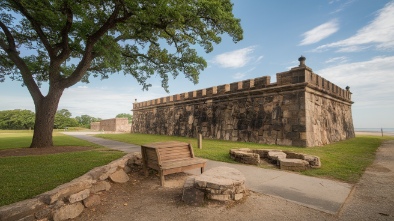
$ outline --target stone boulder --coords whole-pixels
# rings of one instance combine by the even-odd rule
[[[118,183],[125,183],[130,180],[129,179],[128,175],[125,173],[123,169],[121,169],[117,171],[109,176],[109,177],[113,182]]]
[[[76,218],[78,216],[82,213],[84,209],[84,205],[80,202],[73,204],[68,204],[56,210],[53,215],[53,220],[55,221],[59,221]]]

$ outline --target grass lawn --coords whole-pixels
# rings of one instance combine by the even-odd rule
[[[88,146],[94,149],[85,151],[33,156],[7,157],[0,157],[0,206],[6,205],[26,199],[31,198],[39,194],[53,189],[56,187],[82,175],[95,167],[104,165],[124,155],[124,153],[107,149],[97,145],[69,136],[58,133],[54,133],[53,138],[55,146]],[[8,131],[0,130],[0,150],[15,148],[27,148],[30,144],[32,137],[32,131]]]
[[[101,134],[95,136],[134,144],[141,145],[153,142],[175,140],[191,143],[194,148],[195,156],[218,161],[237,163],[229,157],[229,150],[233,148],[269,149],[274,149],[289,150],[300,153],[315,155],[320,157],[323,166],[319,169],[313,169],[302,172],[300,174],[338,180],[350,183],[356,183],[360,178],[365,170],[374,160],[376,150],[385,139],[394,139],[393,137],[361,136],[348,140],[339,142],[321,147],[306,148],[300,147],[279,146],[253,143],[225,141],[219,140],[203,139],[203,149],[197,149],[197,139],[181,137],[157,135],[137,134]]]

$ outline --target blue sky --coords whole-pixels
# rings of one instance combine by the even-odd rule
[[[355,128],[394,128],[394,1],[382,0],[300,0],[296,1],[290,0],[273,1],[263,0],[233,0],[235,16],[241,19],[241,24],[244,30],[244,40],[234,45],[229,36],[223,36],[221,44],[216,45],[213,52],[206,54],[200,49],[199,53],[208,61],[208,66],[200,75],[200,83],[195,85],[180,74],[175,80],[170,80],[169,95],[162,89],[159,77],[152,77],[149,81],[153,86],[147,91],[143,91],[134,78],[120,74],[115,74],[106,80],[92,79],[90,84],[80,83],[64,91],[58,109],[68,109],[74,117],[84,114],[105,119],[114,117],[119,113],[131,113],[132,104],[135,99],[142,101],[170,95],[263,76],[271,76],[271,82],[276,82],[276,73],[286,71],[298,65],[297,59],[302,55],[307,58],[306,63],[317,74],[344,88],[349,84],[354,103],[352,107]],[[25,87],[20,87],[21,83],[8,80],[0,85],[0,110],[19,109],[35,109],[30,95]]]

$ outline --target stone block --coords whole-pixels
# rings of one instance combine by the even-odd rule
[[[285,153],[281,151],[270,151],[267,153],[267,157],[269,160],[276,161],[282,159],[286,159],[286,153]]]
[[[84,206],[88,208],[96,205],[100,204],[101,199],[100,196],[96,195],[91,195],[91,196],[83,200],[83,202]]]
[[[276,142],[277,145],[291,146],[292,144],[292,140],[288,139],[277,139]]]
[[[232,195],[226,194],[208,194],[207,197],[208,199],[222,201],[227,201],[232,199],[231,196]]]
[[[252,151],[251,150],[247,148],[242,148],[244,149],[234,149],[230,150],[230,157],[234,160],[242,163],[256,165],[260,164],[260,155],[256,153],[252,153]]]
[[[311,168],[321,168],[321,163],[320,158],[316,156],[308,155],[306,155],[306,154],[302,156],[302,159],[308,162]]]
[[[280,169],[295,171],[303,171],[307,169],[309,165],[309,164],[307,161],[299,159],[279,159],[279,163]]]
[[[92,187],[92,180],[86,178],[86,176],[82,176],[82,177],[76,179],[69,183],[64,184],[50,191],[44,193],[44,194],[40,195],[40,199],[45,203],[49,205],[54,203],[60,199],[64,198],[62,197],[67,197],[73,194]]]
[[[47,206],[46,205],[38,199],[29,199],[27,200],[22,201],[6,206],[0,207],[0,219],[1,221],[14,220],[21,220],[26,217],[30,216],[30,215],[43,209]]]
[[[71,195],[68,197],[68,201],[71,203],[73,203],[81,201],[87,198],[90,194],[90,189],[86,189],[84,190],[79,192]]]
[[[53,220],[56,221],[62,221],[64,220],[76,218],[78,216],[83,212],[84,208],[83,204],[80,202],[73,204],[68,204],[56,210],[55,211],[53,215]]]
[[[205,171],[202,175],[195,177],[195,188],[199,189],[205,193],[207,198],[210,199],[222,201],[232,200],[235,194],[242,193],[241,191],[244,190],[245,178],[242,173],[235,169],[227,167],[218,167]],[[206,183],[205,186],[198,183]]]
[[[130,180],[129,179],[128,175],[123,171],[125,170],[117,170],[117,171],[109,176],[109,177],[113,182],[118,183],[125,183]]]
[[[93,193],[97,193],[103,191],[108,191],[111,187],[110,183],[106,181],[100,181],[98,182],[91,187],[90,192]]]
[[[237,201],[242,199],[244,195],[243,193],[237,193],[239,194],[234,194],[233,200]]]

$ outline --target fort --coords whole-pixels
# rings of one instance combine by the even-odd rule
[[[191,137],[197,137],[200,132],[204,138],[272,144],[305,147],[320,146],[355,137],[351,107],[352,103],[349,87],[343,89],[314,73],[305,63],[306,58],[302,56],[299,59],[300,65],[287,71],[276,74],[277,83],[271,83],[270,76],[266,76],[173,95],[152,100],[133,103],[133,119],[131,131],[136,133],[155,134]]]

